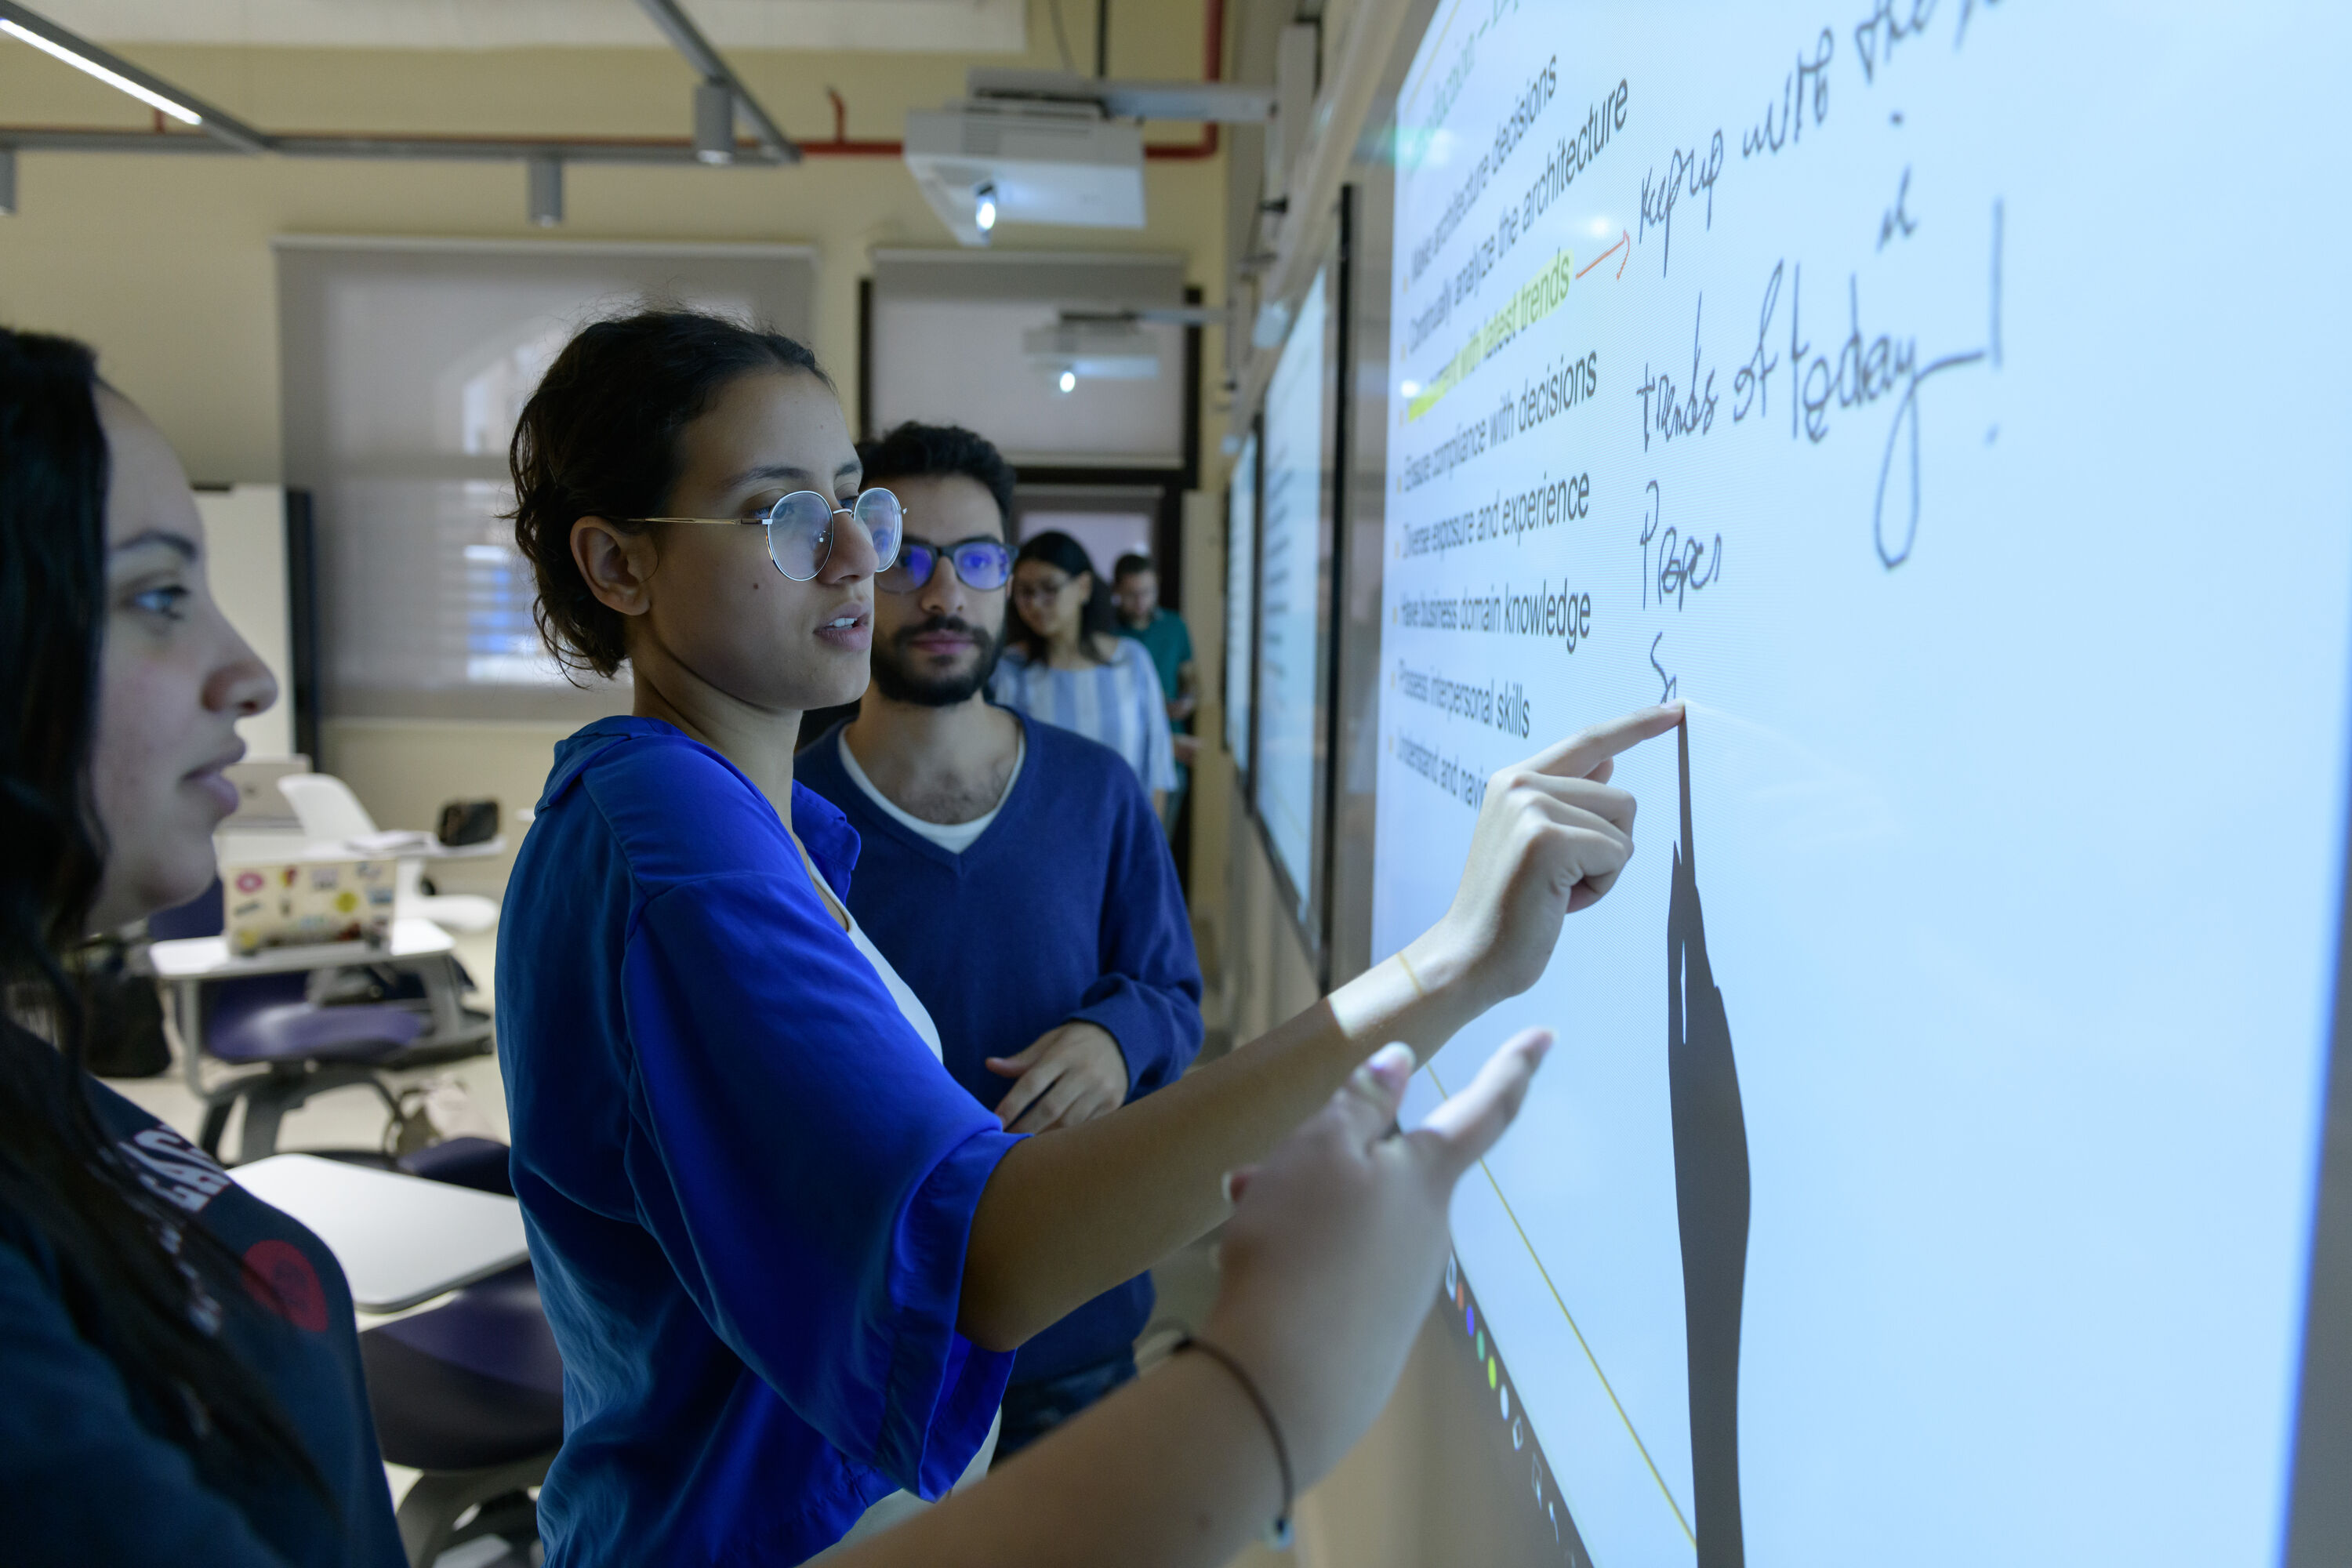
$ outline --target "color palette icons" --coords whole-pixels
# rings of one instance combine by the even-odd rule
[[[1458,1322],[1472,1357],[1473,1375],[1482,1377],[1495,1403],[1497,1423],[1494,1441],[1496,1453],[1527,1465],[1530,1494],[1568,1568],[1591,1568],[1591,1559],[1585,1550],[1569,1508],[1518,1400],[1514,1397],[1509,1373],[1457,1258],[1448,1256],[1442,1297],[1453,1310],[1448,1315]]]

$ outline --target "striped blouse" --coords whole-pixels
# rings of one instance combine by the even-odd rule
[[[1118,637],[1113,662],[1079,670],[1061,670],[1032,663],[1019,647],[1007,647],[990,683],[991,700],[1040,721],[1072,730],[1118,752],[1132,766],[1146,790],[1171,791],[1177,785],[1171,735],[1159,675],[1147,649],[1136,640]]]

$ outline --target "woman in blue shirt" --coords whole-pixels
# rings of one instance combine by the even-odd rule
[[[1225,1173],[1261,1158],[1390,1039],[1433,1047],[1542,973],[1566,913],[1602,896],[1631,853],[1632,798],[1606,783],[1612,754],[1675,723],[1678,710],[1651,710],[1569,740],[1492,781],[1454,910],[1401,953],[1230,1058],[1097,1121],[1025,1140],[1011,1136],[941,1068],[913,999],[842,908],[856,843],[837,812],[793,780],[800,714],[856,698],[866,684],[874,575],[897,550],[896,500],[861,487],[857,458],[830,385],[797,342],[687,311],[591,324],[560,354],[525,411],[513,445],[517,542],[535,569],[549,646],[577,668],[633,675],[633,716],[593,723],[563,743],[509,886],[499,959],[499,1045],[514,1130],[514,1173],[549,1313],[566,1360],[566,1441],[540,1498],[550,1562],[797,1562],[900,1508],[899,1491],[935,1499],[981,1460],[1014,1346],[1226,1217]],[[1259,1380],[1278,1382],[1326,1323],[1232,1354]],[[1489,1091],[1499,1105],[1532,1063],[1523,1044]],[[1084,1464],[1068,1444],[1045,1443],[1034,1464]],[[1114,1399],[1101,1414],[1114,1430],[1139,1407]]]
[[[243,753],[233,725],[275,700],[272,677],[225,619],[205,588],[204,529],[176,460],[152,424],[96,379],[90,352],[76,342],[0,330],[0,686],[12,710],[0,748],[0,1554],[13,1564],[335,1565],[399,1568],[404,1561],[369,1413],[349,1291],[336,1260],[305,1227],[246,1194],[202,1151],[82,1071],[85,1013],[61,957],[88,932],[112,929],[195,896],[214,877],[212,832],[238,799],[221,770]]]
[[[1116,634],[1111,596],[1078,541],[1056,530],[1030,536],[1020,546],[1011,586],[1013,611],[1006,626],[1005,651],[990,684],[990,699],[1045,723],[1074,731],[1120,753],[1150,795],[1155,816],[1165,817],[1167,795],[1177,784],[1171,729],[1156,667],[1144,645]]]

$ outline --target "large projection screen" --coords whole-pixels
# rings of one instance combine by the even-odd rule
[[[2352,537],[2346,220],[2313,181],[2352,53],[2352,10],[2331,6],[1936,4],[1486,5],[1440,3],[1399,95],[1389,392],[1385,600],[1373,955],[1391,953],[1445,910],[1489,773],[1586,722],[1673,695],[1691,705],[1686,730],[1622,758],[1616,778],[1642,800],[1635,858],[1610,898],[1571,919],[1544,980],[1441,1052],[1415,1082],[1410,1122],[1520,1025],[1561,1034],[1516,1131],[1460,1190],[1447,1293],[1567,1562],[1620,1565],[2277,1564],[2286,1556],[2290,1492],[2352,1489],[2293,1469],[2343,884]]]

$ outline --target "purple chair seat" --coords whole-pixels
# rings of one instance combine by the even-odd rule
[[[461,1291],[441,1308],[369,1329],[360,1340],[379,1441],[386,1461],[430,1471],[473,1470],[551,1454],[562,1439],[562,1364],[530,1268],[525,1264]]]
[[[362,1005],[319,1007],[302,1001],[264,1005],[233,1017],[216,1017],[206,1034],[205,1051],[226,1063],[243,1065],[321,1061],[369,1063],[393,1056],[410,1044],[425,1028],[426,1020],[418,1014],[394,1007]]]
[[[509,1172],[509,1146],[495,1140],[468,1135],[450,1138],[397,1158],[396,1168],[413,1176],[510,1197],[515,1196]]]

